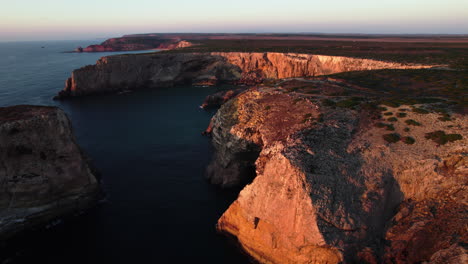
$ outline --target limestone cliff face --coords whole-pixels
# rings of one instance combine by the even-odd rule
[[[80,69],[73,71],[72,76],[66,82],[65,89],[58,94],[59,98],[92,94],[114,92],[144,88],[161,87],[187,83],[196,83],[204,80],[213,78],[224,81],[230,81],[239,79],[241,74],[239,69],[233,65],[227,64],[223,58],[219,56],[207,56],[204,54],[160,54],[154,53],[152,54],[128,55],[104,57],[98,60],[96,64],[84,67]]]
[[[73,71],[72,75],[66,82],[64,90],[60,92],[57,98],[130,90],[146,87],[150,88],[175,85],[185,83],[193,84],[202,83],[232,82],[244,84],[253,84],[261,82],[263,79],[274,78],[304,77],[350,71],[380,69],[389,68],[401,69],[416,68],[427,68],[432,66],[422,65],[408,65],[364,59],[304,54],[280,53],[245,53],[233,52],[231,53],[183,53],[171,54],[163,53],[123,55],[104,57],[98,60],[96,64]]]
[[[272,52],[262,53],[251,53],[232,52],[228,53],[212,53],[212,55],[218,55],[226,58],[228,62],[241,68],[243,73],[257,71],[261,72],[262,77],[276,79],[281,78],[302,77],[324,75],[342,72],[354,71],[385,69],[407,69],[431,67],[422,65],[406,65],[399,63],[388,62],[366,59],[362,59],[336,56],[328,56],[307,54],[287,53],[276,53]]]
[[[467,182],[467,118],[461,115],[451,124],[449,133],[462,133],[463,140],[436,147],[433,142],[424,138],[426,130],[448,130],[445,122],[435,122],[438,116],[431,114],[421,117],[416,113],[408,113],[409,117],[425,124],[411,131],[417,143],[410,145],[400,142],[389,144],[382,137],[382,129],[372,125],[371,115],[353,110],[328,108],[315,102],[268,88],[246,91],[223,105],[211,122],[213,141],[217,151],[208,171],[212,181],[222,184],[241,182],[243,174],[236,169],[252,166],[249,162],[255,162],[256,178],[241,191],[238,198],[218,221],[217,230],[235,236],[244,250],[261,263],[412,263],[426,261],[437,263],[458,263],[467,257],[462,245],[468,241],[465,229],[467,204],[466,190]],[[394,123],[397,133],[404,134],[405,123]]]
[[[93,204],[99,196],[99,184],[81,151],[75,142],[70,123],[64,112],[54,107],[24,106],[0,108],[0,241],[17,232],[30,227],[39,225],[58,217],[87,208]]]

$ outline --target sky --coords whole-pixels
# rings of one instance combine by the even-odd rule
[[[213,33],[296,33],[300,32],[341,33],[424,34],[468,34],[468,0],[327,0],[323,1],[313,0],[234,0],[227,1],[215,0],[90,0],[0,0],[0,41],[55,40],[74,40],[104,38],[136,33],[178,32]]]

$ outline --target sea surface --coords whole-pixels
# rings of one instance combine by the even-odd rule
[[[212,156],[211,140],[201,135],[214,112],[209,112],[199,109],[204,97],[223,87],[180,87],[157,89],[147,89],[116,95],[94,96],[58,102],[51,100],[63,87],[72,70],[95,62],[100,57],[119,53],[63,53],[79,46],[86,46],[100,41],[84,41],[0,43],[0,107],[20,104],[53,105],[62,108],[70,116],[78,142],[102,174],[103,187],[107,197],[98,206],[74,218],[57,222],[46,229],[29,233],[9,243],[0,253],[0,263],[218,263],[248,263],[247,259],[229,240],[215,232],[216,221],[236,197],[237,192],[222,190],[204,180],[204,171]]]

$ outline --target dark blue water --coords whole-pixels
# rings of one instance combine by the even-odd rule
[[[247,259],[222,236],[215,233],[215,225],[217,220],[235,198],[236,194],[219,189],[206,182],[203,177],[204,170],[211,157],[210,141],[200,134],[206,127],[213,113],[198,109],[205,96],[220,88],[181,87],[139,91],[120,95],[94,96],[55,103],[51,99],[63,86],[65,80],[73,69],[93,63],[100,57],[110,53],[77,54],[60,52],[92,43],[84,42],[58,42],[0,43],[0,106],[24,104],[55,105],[65,110],[71,119],[79,143],[102,174],[104,188],[107,195],[106,201],[83,215],[65,221],[57,226],[30,234],[9,245],[7,254],[14,263],[221,263],[247,263]]]

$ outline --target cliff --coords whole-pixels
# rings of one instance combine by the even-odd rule
[[[85,48],[79,47],[74,51],[79,52],[103,52],[126,51],[148,50],[159,49],[174,49],[188,47],[192,46],[193,44],[187,41],[181,40],[177,38],[171,38],[167,39],[158,37],[145,36],[141,37],[136,36],[132,36],[124,37],[126,36],[118,38],[112,38],[105,41],[100,44],[96,45],[91,45]]]
[[[54,107],[26,106],[27,105],[0,108],[0,240],[4,240],[16,233],[31,227],[39,226],[59,217],[85,209],[94,204],[99,196],[99,184],[85,157],[76,143],[72,131],[70,122],[63,111]]]
[[[132,90],[145,87],[150,88],[183,84],[209,83],[213,84],[227,82],[247,85],[260,83],[267,79],[272,79],[298,77],[306,77],[350,71],[357,71],[379,69],[403,69],[426,68],[433,67],[426,65],[411,65],[363,59],[305,54],[279,53],[245,53],[234,52],[230,53],[182,53],[138,54],[103,57],[94,65],[87,66],[73,71],[71,76],[66,82],[64,90],[59,93],[57,99],[91,94],[115,92],[125,90]]]
[[[320,101],[277,88],[260,88],[247,91],[224,104],[212,120],[210,126],[216,153],[206,173],[212,182],[226,186],[248,183],[234,202],[218,221],[217,229],[236,238],[243,249],[260,263],[391,263],[465,263],[468,257],[463,247],[468,241],[468,236],[465,229],[466,222],[468,173],[466,116],[456,115],[448,122],[439,122],[440,114],[433,112],[423,114],[419,111],[408,111],[411,106],[386,107],[385,111],[400,116],[387,129],[380,125],[383,119],[378,109],[367,104],[357,108],[330,106],[329,101]],[[435,140],[432,131],[444,131],[453,140]],[[339,105],[349,105],[349,100],[332,99]],[[431,105],[418,105],[430,109]]]

